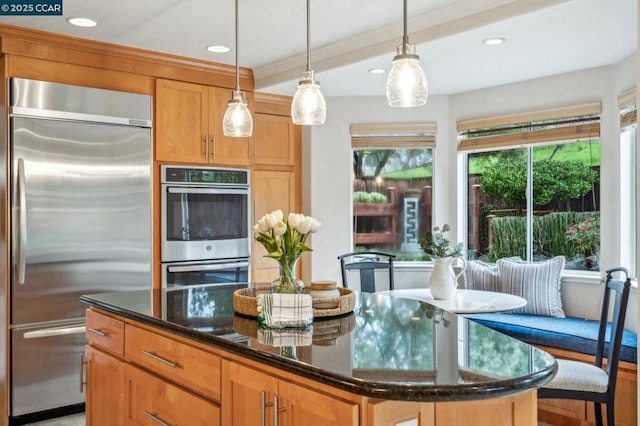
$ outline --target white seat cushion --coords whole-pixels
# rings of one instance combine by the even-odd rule
[[[585,391],[589,392],[606,393],[608,386],[608,376],[605,371],[591,364],[575,361],[558,359],[558,372],[551,382],[547,383],[544,387],[553,389]]]

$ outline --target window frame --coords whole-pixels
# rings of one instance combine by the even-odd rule
[[[369,148],[375,150],[427,149],[431,150],[432,164],[432,186],[436,172],[436,159],[435,161],[437,126],[436,122],[427,122],[423,123],[378,123],[350,124],[351,144],[351,158],[356,150],[365,150]],[[400,266],[421,264],[423,260],[397,259],[393,262]],[[350,199],[352,208],[351,219],[356,215],[353,209],[354,195],[354,187],[353,182],[350,189],[351,195]],[[353,228],[351,234],[351,246],[355,251],[357,246],[355,239],[356,229]],[[433,218],[433,189],[431,195],[431,213]],[[352,182],[356,179],[351,168]],[[368,248],[373,251],[377,248]]]
[[[565,106],[556,108],[468,120],[461,120],[456,122],[459,179],[463,182],[464,190],[458,201],[458,206],[465,206],[459,210],[458,222],[463,233],[465,247],[469,248],[469,201],[468,184],[469,172],[468,167],[470,154],[481,151],[493,151],[525,148],[527,157],[526,220],[526,259],[533,260],[533,187],[532,183],[533,153],[535,147],[550,144],[573,143],[570,141],[582,138],[590,139],[595,138],[602,144],[600,128],[602,109],[601,102],[591,102],[585,104]],[[602,271],[583,271],[568,269],[562,273],[596,275]],[[490,133],[505,129],[511,130],[507,134],[482,137],[484,133]],[[558,127],[553,127],[555,123],[560,123]],[[552,128],[546,128],[547,124],[551,124]],[[547,143],[545,137],[550,139]],[[602,233],[600,240],[602,246]]]

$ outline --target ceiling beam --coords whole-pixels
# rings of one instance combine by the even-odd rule
[[[411,43],[418,45],[521,15],[566,2],[571,0],[465,0],[454,5],[446,6],[430,12],[408,18],[409,38]],[[316,72],[320,72],[348,65],[378,56],[388,54],[391,60],[397,45],[401,44],[402,28],[398,25],[390,25],[313,49],[311,53],[312,67]],[[255,86],[258,89],[298,79],[306,64],[306,52],[254,68]]]

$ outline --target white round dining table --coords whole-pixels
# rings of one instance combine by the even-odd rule
[[[519,308],[524,306],[528,303],[524,298],[514,295],[506,293],[464,289],[458,289],[454,298],[450,300],[446,300],[434,299],[428,288],[412,289],[400,289],[376,292],[379,294],[385,294],[391,296],[418,300],[427,302],[446,311],[453,313],[483,313],[507,311]]]

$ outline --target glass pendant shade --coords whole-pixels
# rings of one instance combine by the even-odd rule
[[[391,70],[388,76],[386,86],[386,93],[389,106],[396,107],[412,107],[425,105],[428,97],[428,85],[425,73],[420,65],[419,56],[415,54],[415,46],[410,44],[406,44],[397,47],[398,54],[394,57]]]
[[[235,0],[235,66],[236,88],[232,92],[232,98],[228,102],[228,106],[223,118],[223,135],[229,137],[251,137],[253,130],[253,122],[251,114],[248,108],[248,103],[245,97],[245,93],[240,90],[239,65],[238,66],[239,50],[239,23],[238,0]]]
[[[324,98],[320,89],[320,84],[314,80],[314,75],[312,70],[303,72],[301,79],[298,84],[298,87],[293,99],[291,109],[292,120],[294,124],[303,125],[319,125],[325,123],[326,115],[326,103]]]
[[[252,135],[253,127],[253,122],[251,114],[248,108],[248,104],[243,91],[232,91],[232,99],[228,102],[228,106],[223,118],[223,131],[225,136],[232,137],[249,137]]]

